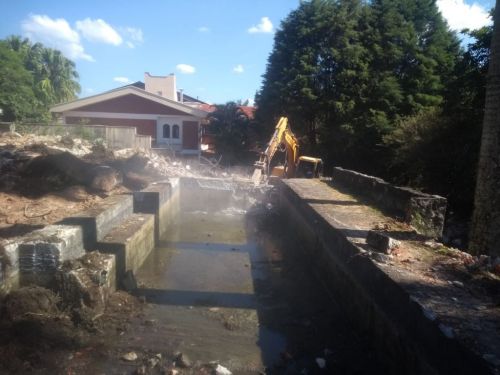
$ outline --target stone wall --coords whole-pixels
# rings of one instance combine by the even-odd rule
[[[331,185],[347,188],[350,191],[361,196],[388,213],[403,219],[417,230],[417,232],[430,237],[440,238],[442,234],[444,223],[446,210],[447,200],[441,196],[426,194],[407,187],[401,187],[390,184],[382,179],[338,167],[333,170]]]

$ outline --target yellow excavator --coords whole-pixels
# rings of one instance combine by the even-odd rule
[[[251,180],[256,184],[260,183],[263,174],[268,177],[291,178],[319,178],[322,172],[323,164],[321,159],[308,156],[299,156],[299,145],[295,136],[291,130],[286,117],[281,117],[276,126],[275,131],[265,151],[261,153],[259,161],[254,164],[255,169]],[[276,166],[271,169],[271,162],[277,151],[285,152],[285,164]]]

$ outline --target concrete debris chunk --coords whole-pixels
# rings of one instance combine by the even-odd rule
[[[65,262],[56,275],[57,285],[57,289],[63,300],[73,308],[78,310],[81,309],[85,310],[85,314],[91,321],[103,314],[110,294],[115,291],[116,287],[115,272],[115,255],[103,254],[93,251],[76,260]]]
[[[129,352],[125,354],[124,354],[121,358],[126,361],[130,362],[134,361],[138,359],[138,355],[134,352]]]
[[[184,368],[188,368],[192,366],[190,359],[185,354],[181,352],[178,352],[174,354],[175,360],[177,367]]]
[[[232,372],[228,369],[225,367],[218,364],[215,370],[216,375],[232,375]]]
[[[392,238],[386,234],[381,232],[370,230],[368,233],[366,240],[367,244],[374,248],[377,251],[387,254],[392,254],[393,250],[399,247],[401,242]]]
[[[318,358],[315,359],[316,363],[320,369],[324,369],[326,366],[326,360],[323,358],[318,357]]]

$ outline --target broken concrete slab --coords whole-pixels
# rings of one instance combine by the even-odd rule
[[[447,202],[446,198],[436,195],[426,194],[407,187],[401,187],[393,185],[379,178],[348,170],[336,166],[333,171],[331,185],[336,186],[340,185],[372,202],[381,209],[391,214],[402,218],[416,229],[421,234],[431,237],[440,238],[442,235],[446,210]]]
[[[77,259],[65,262],[57,272],[56,277],[56,290],[62,298],[65,303],[75,309],[85,310],[85,316],[90,317],[91,321],[104,312],[110,294],[116,290],[116,265],[115,256],[111,254],[103,254],[96,251],[92,251]]]
[[[116,258],[117,281],[119,285],[126,272],[129,271],[135,272],[143,263],[155,246],[154,233],[154,215],[148,214],[133,214],[113,229],[96,244],[97,249],[104,253],[114,254]]]
[[[59,224],[68,225],[77,225],[81,227],[83,231],[84,244],[85,250],[93,250],[97,241],[101,240],[110,230],[133,213],[133,199],[132,195],[116,195],[107,198],[95,206],[87,210],[81,212],[73,216],[63,219]]]
[[[367,235],[366,242],[377,251],[387,254],[391,254],[393,250],[400,246],[401,242],[392,238],[386,234],[382,232],[370,230]]]

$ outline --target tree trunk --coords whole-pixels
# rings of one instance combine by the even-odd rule
[[[479,157],[473,216],[472,221],[470,247],[473,253],[500,256],[500,26],[499,22],[500,12],[500,5],[497,0],[494,16],[494,26],[486,91],[485,109],[480,153]]]

